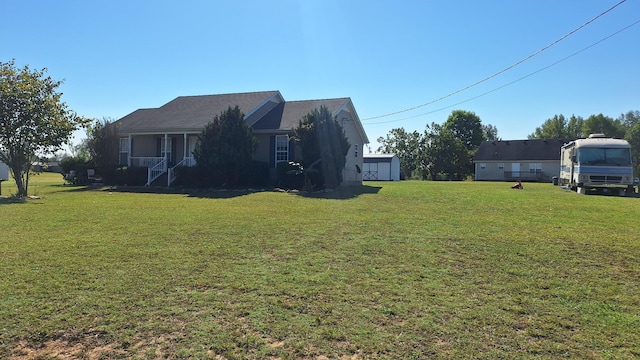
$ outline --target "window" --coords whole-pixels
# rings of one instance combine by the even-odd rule
[[[504,163],[498,163],[498,170],[504,170]]]
[[[486,168],[486,164],[484,163],[480,163],[479,166],[480,170],[485,170]]]
[[[530,163],[529,166],[529,172],[532,173],[541,173],[542,171],[542,164],[540,163]]]
[[[119,157],[119,164],[122,165],[128,164],[129,152],[129,138],[120,138],[119,145],[120,150]]]
[[[356,157],[357,159],[358,155],[358,144],[354,144],[354,157]]]
[[[275,143],[275,162],[276,164],[284,161],[288,161],[289,149],[289,140],[288,136],[284,135],[277,135]]]

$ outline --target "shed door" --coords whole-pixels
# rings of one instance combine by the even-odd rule
[[[363,180],[378,180],[378,164],[376,163],[363,163]]]

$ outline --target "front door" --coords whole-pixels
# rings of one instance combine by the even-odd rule
[[[517,178],[521,177],[520,176],[520,163],[512,163],[511,169],[512,175],[512,177]]]

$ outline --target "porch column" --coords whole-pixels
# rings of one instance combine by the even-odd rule
[[[187,158],[187,153],[188,145],[187,147],[188,136],[185,132],[183,135],[183,160]]]
[[[131,167],[132,148],[131,143],[132,145],[132,137],[130,133],[128,136],[128,150],[127,154],[128,154],[127,162],[127,166],[130,167]]]
[[[168,159],[167,152],[171,150],[169,149],[168,148],[168,135],[166,132],[164,135],[164,155],[165,163],[164,170],[166,171],[168,167]]]

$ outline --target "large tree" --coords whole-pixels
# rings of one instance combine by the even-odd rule
[[[6,63],[0,62],[0,160],[9,166],[17,186],[17,196],[22,197],[27,195],[30,169],[32,162],[39,156],[52,153],[60,149],[64,144],[68,143],[74,131],[87,124],[90,120],[80,117],[69,109],[66,103],[61,100],[62,94],[58,89],[62,82],[54,80],[46,74],[47,69],[33,70],[28,66],[17,69],[13,60]]]
[[[257,142],[250,128],[244,119],[244,115],[239,108],[239,106],[230,107],[219,115],[215,115],[213,121],[207,124],[199,136],[198,141],[193,152],[197,165],[212,180],[209,185],[224,185],[231,187],[239,184],[241,173],[251,165],[253,153],[257,146]]]
[[[584,122],[583,127],[583,133],[588,136],[590,134],[600,133],[604,134],[609,137],[623,138],[625,134],[625,129],[623,125],[619,120],[615,120],[609,117],[602,114],[589,116]]]
[[[350,145],[342,127],[331,114],[327,107],[321,105],[320,109],[316,108],[301,119],[297,128],[294,128],[293,135],[296,143],[301,149],[303,160],[303,166],[308,167],[320,160],[321,180],[322,178],[325,184],[317,184],[330,188],[334,188],[340,185],[343,179],[342,172],[346,163],[346,156],[349,150]]]
[[[385,138],[380,137],[376,140],[382,145],[376,150],[379,152],[397,155],[400,161],[400,166],[403,177],[407,179],[411,177],[413,172],[420,169],[422,153],[424,150],[424,136],[416,131],[408,132],[403,128],[395,128],[390,131]]]
[[[454,110],[443,125],[443,128],[451,131],[452,135],[463,143],[468,150],[474,150],[478,148],[481,143],[485,138],[484,132],[480,118],[473,112],[461,110]]]
[[[452,180],[465,178],[472,173],[472,158],[471,153],[467,148],[465,143],[450,129],[437,124],[432,124],[427,131],[427,147],[425,157],[428,170],[434,180],[438,179],[439,175],[446,175]]]
[[[560,115],[556,115],[552,118],[545,120],[541,126],[536,128],[534,132],[527,137],[530,139],[561,139],[570,137],[572,136],[568,136],[568,124],[566,118],[561,113]]]

